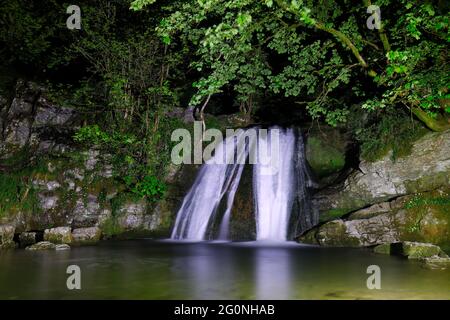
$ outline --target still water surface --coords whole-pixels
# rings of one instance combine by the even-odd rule
[[[232,243],[183,243],[167,241],[137,240],[120,242],[108,241],[97,246],[74,248],[69,251],[53,251],[33,252],[22,250],[0,252],[0,299],[450,299],[450,270],[431,270],[423,268],[419,262],[406,260],[402,258],[375,254],[365,249],[321,248],[290,243],[280,244]],[[76,264],[81,268],[81,290],[68,290],[66,286],[66,267]],[[366,284],[369,275],[365,272],[369,265],[378,265],[381,269],[381,290],[368,290]]]

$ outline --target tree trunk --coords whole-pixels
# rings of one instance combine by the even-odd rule
[[[418,107],[412,107],[411,109],[414,114],[420,120],[430,129],[433,131],[440,132],[450,129],[450,123],[445,119],[435,119],[433,118],[424,111]]]

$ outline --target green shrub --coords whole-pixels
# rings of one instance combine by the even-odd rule
[[[380,159],[385,156],[392,150],[392,161],[407,155],[411,152],[413,142],[429,131],[421,125],[421,124],[399,110],[386,111],[381,114],[375,115],[370,115],[367,121],[356,120],[358,123],[354,129],[355,137],[360,143],[360,147],[361,157],[368,161],[375,161]]]

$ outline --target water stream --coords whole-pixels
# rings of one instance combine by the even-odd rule
[[[234,136],[229,137],[217,146],[214,156],[203,165],[192,187],[186,196],[178,213],[172,235],[172,239],[196,240],[229,239],[229,228],[234,198],[238,189],[244,165],[253,165],[253,200],[254,214],[256,221],[256,240],[285,241],[301,230],[289,230],[293,210],[297,219],[291,224],[303,228],[306,224],[302,221],[310,221],[305,226],[310,227],[315,223],[308,208],[307,179],[307,170],[304,158],[303,140],[300,133],[291,128],[285,129],[273,127],[265,131],[260,129],[251,128],[240,132]],[[221,219],[219,234],[215,236],[208,232],[214,224],[217,219]],[[218,212],[223,198],[227,198],[224,212]]]

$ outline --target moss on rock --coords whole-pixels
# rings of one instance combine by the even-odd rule
[[[385,254],[389,255],[391,252],[391,244],[382,244],[374,247],[373,250],[376,253],[381,254]]]
[[[346,224],[341,220],[335,220],[327,223],[321,226],[317,232],[315,237],[320,245],[325,246],[350,247],[356,247],[360,246],[360,242],[358,238],[355,237],[348,234]]]
[[[338,172],[344,167],[345,163],[345,149],[341,148],[336,144],[332,141],[321,139],[317,136],[312,136],[307,140],[306,149],[306,154],[308,162],[312,169],[315,174],[320,178],[322,178],[334,173]]]

